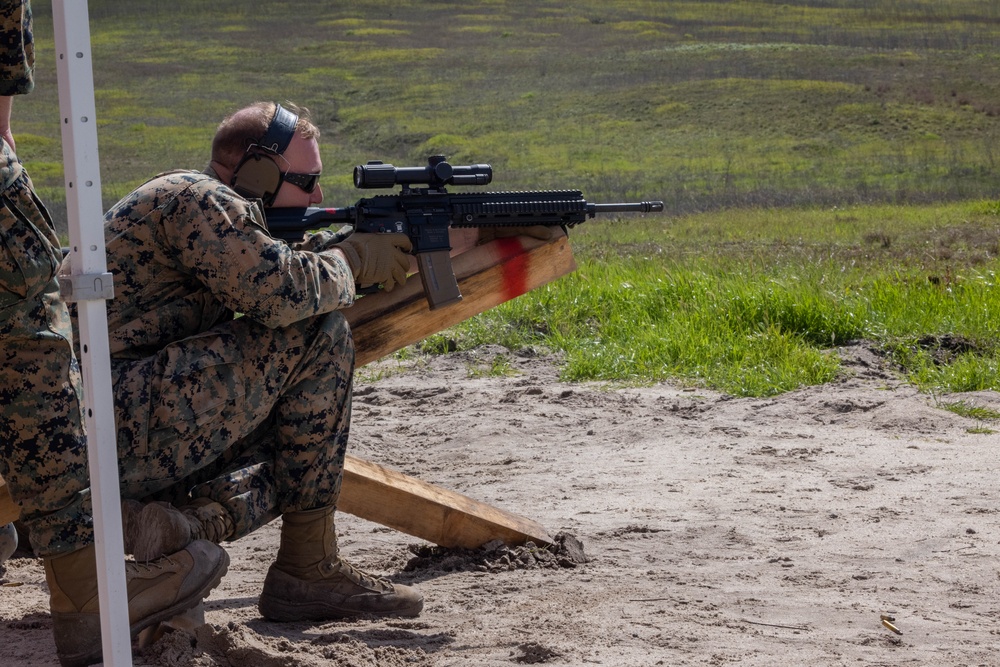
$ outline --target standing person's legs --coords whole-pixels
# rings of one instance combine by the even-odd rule
[[[21,510],[20,519],[28,532],[35,552],[42,557],[68,553],[93,543],[93,534],[86,443],[81,402],[81,378],[70,340],[63,332],[69,332],[69,320],[64,306],[49,294],[32,298],[33,307],[7,320],[6,325],[22,332],[33,329],[33,334],[15,334],[13,330],[0,339],[0,471]]]
[[[63,255],[48,212],[34,192],[28,173],[23,171],[0,195],[0,470],[14,500],[21,506],[21,520],[29,531],[32,545],[40,556],[67,553],[93,543],[86,441],[81,404],[82,380],[73,349],[73,331],[66,305],[60,296],[56,276]]]
[[[35,551],[42,556],[67,553],[93,542],[86,449],[81,402],[81,374],[73,351],[71,322],[56,279],[62,253],[47,210],[34,193],[28,175],[24,172],[0,194],[0,401],[0,471],[14,500],[21,506],[21,519],[28,531]]]

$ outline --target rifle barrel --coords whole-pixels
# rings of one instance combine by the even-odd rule
[[[619,212],[663,212],[663,201],[645,201],[643,202],[613,203],[603,204],[588,204],[588,214]]]

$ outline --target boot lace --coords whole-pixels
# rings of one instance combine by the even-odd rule
[[[183,513],[187,515],[192,527],[192,537],[196,539],[204,539],[219,544],[233,533],[233,521],[226,509],[219,504],[207,499],[198,499],[189,506],[182,508]]]
[[[131,572],[133,573],[157,571],[165,569],[169,565],[175,567],[178,563],[171,559],[169,555],[164,555],[152,560],[145,561],[133,560],[126,560],[126,569],[127,573]]]
[[[202,539],[206,539],[217,544],[221,543],[231,532],[231,522],[225,517],[218,514],[214,514],[206,520],[203,519],[202,526],[203,534]]]
[[[385,579],[372,575],[361,570],[352,565],[344,559],[339,558],[337,564],[342,574],[349,579],[360,586],[382,592],[390,592],[394,590],[392,583]]]

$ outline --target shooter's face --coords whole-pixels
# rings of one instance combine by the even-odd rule
[[[285,171],[300,175],[317,174],[322,173],[322,163],[317,139],[307,139],[296,133],[293,137],[288,147],[279,159],[279,163]],[[317,205],[323,200],[322,187],[317,183],[310,193],[296,185],[285,180],[280,187],[273,203],[272,207],[305,207]]]

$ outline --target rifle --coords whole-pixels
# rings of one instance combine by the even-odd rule
[[[626,212],[659,212],[663,210],[663,201],[604,204],[588,203],[578,190],[547,191],[447,193],[445,185],[486,185],[492,181],[492,167],[487,164],[453,166],[442,156],[431,156],[426,167],[396,167],[375,160],[355,167],[353,176],[355,188],[364,189],[402,187],[400,194],[362,198],[355,205],[344,208],[271,208],[264,211],[271,235],[287,242],[301,241],[306,230],[325,228],[337,223],[353,225],[355,232],[378,233],[405,233],[411,239],[426,297],[431,311],[462,299],[451,265],[449,227],[560,226],[565,230],[601,213]]]

